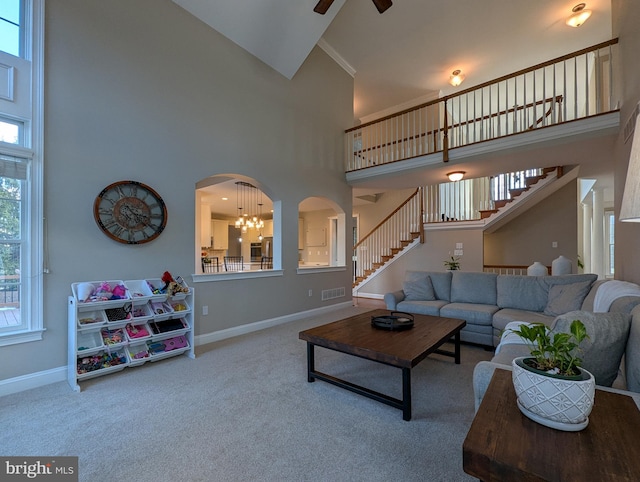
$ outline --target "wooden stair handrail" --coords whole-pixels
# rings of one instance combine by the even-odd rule
[[[450,126],[437,128],[437,129],[426,131],[417,135],[410,136],[377,145],[354,151],[354,154],[360,156],[364,152],[376,150],[406,142],[429,135],[436,134],[444,131],[444,137],[448,136],[446,130],[477,122],[512,113],[528,108],[548,103],[552,105],[547,112],[537,119],[534,125],[539,124],[543,118],[550,115],[554,103],[560,103],[564,100],[562,94],[557,96],[548,98],[533,102],[520,106],[516,106],[499,112],[493,113],[469,120],[457,123]],[[447,109],[445,108],[444,116],[446,122],[447,116]],[[528,128],[532,129],[533,125]]]
[[[345,130],[346,133],[366,127],[419,109],[437,104],[451,98],[458,97],[473,91],[531,72],[554,64],[560,62],[619,43],[619,39],[615,38],[562,56],[506,75],[483,83],[437,99],[386,116]]]

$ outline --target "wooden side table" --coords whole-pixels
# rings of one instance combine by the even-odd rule
[[[595,402],[587,428],[579,432],[564,432],[543,426],[525,417],[517,407],[511,371],[496,369],[486,393],[463,444],[463,467],[465,472],[485,482],[496,481],[636,481],[640,480],[640,411],[631,397],[600,390],[596,390]]]

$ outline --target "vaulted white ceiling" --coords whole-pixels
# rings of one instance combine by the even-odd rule
[[[590,0],[585,3],[594,15],[580,28],[569,28],[564,22],[578,0],[396,0],[385,13],[379,14],[371,0],[335,0],[325,16],[312,12],[317,0],[172,0],[289,79],[293,77],[317,42],[354,72],[354,119],[361,119],[374,114],[412,105],[456,90],[448,84],[449,74],[455,69],[462,69],[468,77],[460,88],[466,88],[606,40],[611,39],[611,0]]]
[[[587,0],[587,8],[593,11],[591,18],[579,28],[567,27],[565,21],[578,0],[393,0],[393,6],[380,15],[371,0],[335,0],[324,16],[312,11],[318,0],[172,0],[177,4],[289,79],[293,78],[313,48],[318,44],[354,77],[354,125],[455,92],[610,39],[612,35],[611,0]],[[449,76],[454,69],[461,69],[466,75],[466,81],[457,89],[448,84]],[[364,185],[354,190],[354,196],[369,193]]]

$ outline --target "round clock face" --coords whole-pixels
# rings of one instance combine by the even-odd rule
[[[118,181],[104,188],[96,198],[94,204],[94,217],[101,230],[108,236],[116,241],[127,244],[142,244],[153,240],[159,236],[166,226],[167,218],[167,210],[164,202],[157,192],[145,184],[135,181]]]

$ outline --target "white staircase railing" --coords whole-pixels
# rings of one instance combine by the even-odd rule
[[[353,249],[354,283],[366,277],[391,258],[414,240],[420,238],[423,242],[424,228],[421,220],[423,216],[422,205],[421,189],[417,189],[414,193],[356,244]]]
[[[561,168],[545,168],[506,173],[493,177],[477,178],[426,186],[418,189],[389,215],[357,243],[353,249],[354,283],[359,283],[385,264],[417,238],[424,243],[424,224],[461,221],[479,220],[486,217],[482,211],[497,209],[506,205],[511,199],[511,191],[516,190],[521,192],[530,188],[532,180],[536,181]]]

